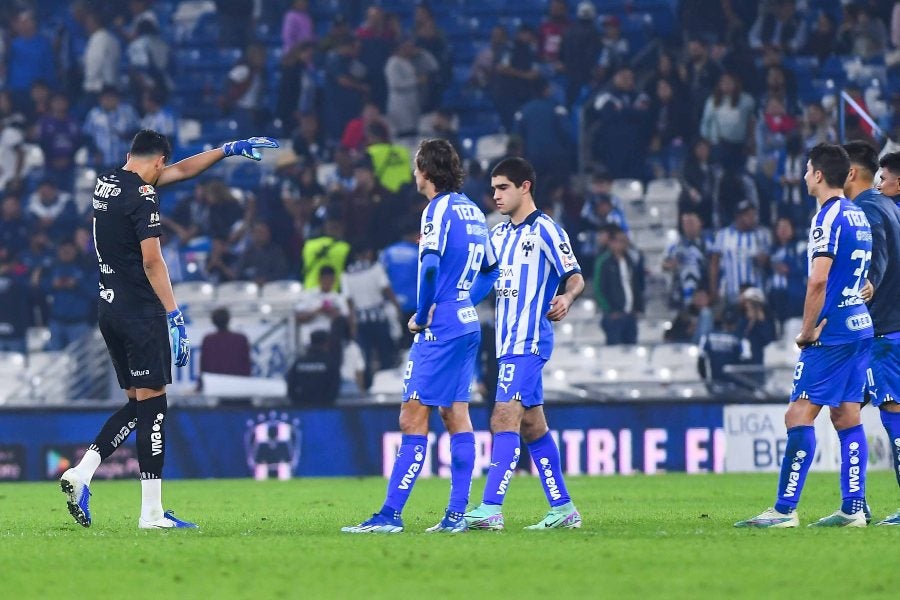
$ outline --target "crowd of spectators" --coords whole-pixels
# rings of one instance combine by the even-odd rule
[[[167,133],[179,148],[178,117],[192,107],[231,121],[235,134],[273,134],[293,140],[270,171],[245,186],[216,173],[163,200],[163,244],[173,281],[300,280],[308,294],[296,313],[307,344],[315,329],[346,330],[366,359],[359,386],[368,386],[374,369],[394,364],[397,354],[384,340],[408,344],[398,326],[415,307],[416,229],[425,200],[414,189],[409,148],[418,136],[447,136],[467,160],[466,192],[497,222],[489,185],[490,165],[478,162],[458,131],[461,118],[448,97],[486,98],[491,133],[510,133],[507,155],[525,155],[536,167],[539,206],[567,227],[601,310],[608,344],[636,342],[638,320],[645,318],[647,277],[656,270],[633,237],[622,201],[613,194],[614,179],[678,178],[682,190],[677,209],[678,240],[657,261],[671,279],[670,310],[667,340],[699,342],[730,315],[780,324],[802,312],[805,236],[814,203],[802,187],[806,151],[818,142],[838,140],[835,95],[800,93],[801,70],[837,60],[844,87],[888,134],[897,126],[894,95],[871,95],[871,85],[848,76],[842,58],[876,62],[885,78],[900,61],[900,2],[869,0],[767,0],[763,2],[684,0],[673,4],[678,27],[666,37],[646,25],[637,37],[622,18],[588,2],[549,1],[541,21],[500,19],[461,66],[456,47],[428,2],[416,3],[407,18],[370,2],[343,2],[327,23],[316,20],[316,1],[214,2],[217,12],[200,17],[196,28],[213,18],[217,45],[201,52],[232,52],[233,62],[213,88],[186,101],[173,57],[180,46],[160,5],[180,8],[191,1],[18,0],[0,8],[0,349],[22,349],[28,325],[49,326],[52,348],[59,348],[92,323],[95,284],[89,199],[75,195],[78,174],[121,166],[132,135],[142,126]],[[851,109],[845,138],[875,139],[874,128]],[[748,339],[753,325],[728,325]],[[281,32],[275,44],[258,31]],[[317,340],[335,349],[347,340]]]

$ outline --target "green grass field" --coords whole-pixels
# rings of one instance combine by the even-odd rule
[[[735,530],[731,524],[772,505],[775,475],[669,475],[571,479],[569,488],[586,521],[580,530],[525,532],[522,527],[541,518],[547,507],[538,481],[530,477],[515,478],[505,510],[506,532],[471,532],[455,536],[426,534],[421,531],[440,519],[449,483],[435,479],[419,481],[404,515],[407,532],[391,536],[341,534],[340,526],[361,521],[381,504],[385,481],[378,479],[307,479],[288,482],[239,480],[174,481],[164,484],[164,503],[184,518],[200,522],[201,531],[140,531],[136,527],[140,491],[137,482],[95,482],[92,506],[94,525],[87,530],[73,524],[56,484],[0,484],[0,590],[6,599],[70,597],[177,598],[408,598],[417,597],[526,598],[722,598],[726,597],[855,598],[895,597],[900,577],[894,564],[900,545],[900,530],[873,527],[863,530]],[[836,474],[812,474],[800,509],[804,525],[837,509],[839,497]],[[896,482],[889,472],[870,474],[869,499],[876,517],[892,512],[898,505]],[[472,497],[479,498],[484,480],[475,481]]]

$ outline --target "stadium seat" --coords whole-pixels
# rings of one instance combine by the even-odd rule
[[[227,303],[253,301],[259,300],[259,287],[256,283],[247,281],[232,281],[219,284],[216,289],[216,300],[220,303]]]
[[[653,180],[648,184],[645,199],[649,203],[677,202],[681,192],[681,182],[676,178],[662,178]]]
[[[260,301],[270,305],[274,308],[284,308],[293,307],[301,297],[303,290],[302,284],[296,280],[280,280],[266,283],[262,288],[260,294]]]
[[[188,281],[173,284],[173,289],[176,299],[182,309],[192,316],[196,317],[198,312],[202,313],[209,310],[215,304],[215,289],[213,285],[207,282],[201,281]]]
[[[192,142],[201,138],[202,132],[200,121],[193,119],[178,119],[177,132],[179,143],[183,145]]]
[[[46,327],[29,327],[26,331],[26,348],[29,353],[38,352],[43,350],[50,338],[50,330]]]
[[[369,390],[370,394],[376,397],[377,401],[382,402],[394,398],[398,398],[403,389],[403,373],[398,369],[388,369],[376,372],[373,376],[373,380]]]
[[[505,156],[509,137],[506,133],[495,133],[482,136],[478,138],[475,147],[475,159],[482,163],[489,163],[492,161]]]
[[[644,194],[643,186],[640,180],[634,179],[617,179],[613,181],[611,193],[621,199],[624,204],[630,204],[643,198]]]

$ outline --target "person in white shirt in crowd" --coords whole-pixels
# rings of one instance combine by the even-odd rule
[[[334,320],[340,317],[351,318],[351,314],[347,298],[335,290],[336,277],[334,268],[327,265],[320,268],[319,275],[319,289],[304,290],[302,299],[295,307],[295,316],[299,329],[299,348],[302,349],[309,345],[312,331],[323,330],[330,331]],[[351,319],[351,330],[353,329]]]
[[[765,269],[768,264],[768,252],[771,245],[771,236],[769,230],[759,226],[757,208],[751,201],[744,200],[738,204],[733,224],[717,231],[710,258],[710,295],[715,300],[721,297],[729,303],[735,303],[742,289],[749,286],[759,288],[765,287]]]
[[[119,86],[120,68],[122,51],[120,42],[106,27],[103,16],[97,8],[84,11],[83,25],[88,35],[88,40],[84,56],[84,69],[83,90],[88,96],[89,100],[97,97],[106,86]]]

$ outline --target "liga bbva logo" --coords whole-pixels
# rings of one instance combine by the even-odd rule
[[[260,413],[255,420],[248,419],[245,437],[245,444],[247,463],[255,479],[264,480],[274,475],[280,480],[290,479],[300,460],[300,444],[302,437],[299,418],[290,419],[287,413],[272,410],[268,414]]]

